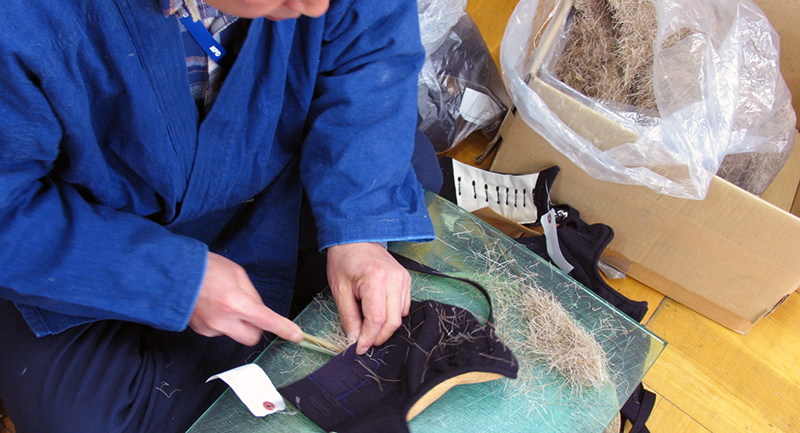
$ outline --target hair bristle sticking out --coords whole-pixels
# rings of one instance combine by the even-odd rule
[[[654,44],[657,37],[658,13],[652,0],[574,0],[573,5],[573,19],[566,38],[564,48],[552,70],[558,79],[585,96],[599,100],[623,104],[654,112],[658,111],[654,82]],[[722,178],[756,195],[761,195],[770,184],[783,166],[791,151],[790,147],[779,153],[752,152],[725,156],[717,173]],[[696,67],[672,67],[669,71],[669,88],[674,89],[694,89],[698,80]],[[698,31],[683,26],[661,41],[661,50],[669,49]],[[692,64],[691,54],[687,53],[687,65]],[[673,65],[680,65],[680,61],[672,60]]]
[[[526,393],[542,380],[543,371],[549,370],[562,377],[564,386],[577,391],[584,387],[600,387],[610,381],[607,355],[594,336],[574,319],[555,295],[537,286],[538,273],[519,267],[513,259],[509,260],[497,241],[489,244],[477,243],[469,247],[470,251],[464,261],[473,269],[471,279],[479,282],[491,292],[496,334],[514,354],[520,364],[516,380],[506,382],[507,395],[516,395]],[[331,325],[315,331],[317,337],[345,349],[348,345],[333,303],[317,297],[310,307],[318,309],[324,323]],[[445,332],[461,321],[464,317],[440,312],[440,325]],[[455,344],[470,336],[458,334],[442,343]],[[483,230],[479,226],[472,229],[465,227],[465,231],[455,236],[471,236],[472,230]],[[607,332],[603,324],[595,332]],[[433,289],[427,285],[425,290],[430,293]]]
[[[329,301],[329,297],[318,295],[313,299],[308,308],[318,310],[318,314],[324,319],[320,322],[329,324],[320,330],[315,330],[317,338],[326,342],[327,346],[339,353],[345,351],[350,345],[340,321],[338,313],[335,309],[335,304]]]

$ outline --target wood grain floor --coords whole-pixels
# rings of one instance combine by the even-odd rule
[[[771,315],[759,321],[747,335],[741,335],[725,328],[634,280],[629,279],[610,283],[629,297],[648,300],[654,313],[646,322],[646,326],[669,343],[665,351],[645,377],[644,384],[660,397],[648,424],[652,432],[708,432],[717,433],[740,432],[800,432],[800,295],[795,293]]]

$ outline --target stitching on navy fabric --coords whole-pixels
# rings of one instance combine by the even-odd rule
[[[337,396],[337,401],[347,397],[348,396],[359,389],[362,386],[370,380],[364,378],[362,381],[349,391],[345,393],[338,397]],[[377,373],[383,363],[377,363],[377,368],[373,371],[373,375]],[[382,361],[387,351],[388,350],[383,350],[379,359]]]
[[[313,376],[308,376],[308,377],[311,381],[313,383],[320,388],[323,392],[327,393],[327,390],[319,383],[315,380]],[[338,401],[338,397],[336,400],[343,409],[355,419],[356,415]]]

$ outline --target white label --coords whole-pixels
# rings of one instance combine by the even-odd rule
[[[457,204],[469,212],[485,207],[489,207],[504,216],[521,224],[534,223],[538,221],[538,212],[534,200],[534,191],[538,178],[538,173],[523,175],[507,175],[487,171],[453,160],[453,170]]]
[[[501,114],[501,108],[486,94],[467,88],[466,87],[460,106],[460,114],[466,120],[477,125],[481,128],[487,125]]]
[[[261,417],[286,409],[286,405],[282,397],[262,368],[255,364],[247,364],[210,377],[206,382],[216,379],[220,379],[226,382],[254,416]]]

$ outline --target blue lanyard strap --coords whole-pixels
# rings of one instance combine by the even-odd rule
[[[202,22],[203,21],[194,21],[191,16],[186,16],[179,19],[187,30],[202,48],[209,56],[212,60],[217,61],[223,57],[226,51],[219,42],[217,42]]]

